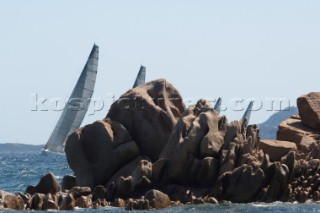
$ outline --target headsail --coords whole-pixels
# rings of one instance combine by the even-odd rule
[[[214,110],[218,112],[219,114],[221,110],[222,99],[219,97],[214,107]]]
[[[251,101],[248,106],[242,118],[242,120],[246,126],[247,124],[248,126],[250,118],[253,106],[253,101]]]
[[[80,76],[74,89],[54,129],[43,151],[48,151],[56,153],[64,153],[65,142],[69,134],[70,134],[80,127],[81,124],[88,109],[94,90],[95,83],[97,72],[98,66],[99,48],[95,43],[87,61]]]
[[[140,85],[145,83],[146,72],[146,68],[147,67],[141,66],[139,72],[137,76],[134,84],[132,88],[134,88]]]

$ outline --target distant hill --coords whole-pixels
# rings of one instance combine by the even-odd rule
[[[27,144],[9,143],[3,143],[5,144],[0,144],[0,153],[3,152],[40,152],[42,148],[45,145],[31,145]]]
[[[258,125],[260,129],[260,138],[263,139],[269,139],[274,140],[276,139],[276,135],[278,128],[279,123],[280,123],[290,117],[295,114],[298,114],[298,108],[296,107],[291,106],[281,111],[275,113],[271,116],[264,122]]]

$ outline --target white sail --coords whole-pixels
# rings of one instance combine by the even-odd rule
[[[80,127],[81,124],[88,109],[94,90],[95,83],[98,66],[99,48],[95,43],[87,61],[80,76],[74,89],[54,129],[45,147],[44,146],[44,151],[49,152],[60,154],[64,154],[65,142],[69,134],[70,134]]]

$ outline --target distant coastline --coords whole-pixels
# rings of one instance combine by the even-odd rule
[[[25,152],[40,152],[42,148],[45,145],[34,145],[28,144],[10,143],[2,143],[4,144],[0,144],[0,153],[7,152],[12,152],[16,153]]]

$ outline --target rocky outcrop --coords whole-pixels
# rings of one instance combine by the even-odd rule
[[[277,134],[277,140],[289,141],[292,142],[296,143],[298,149],[304,152],[309,152],[311,149],[312,145],[316,142],[318,137],[319,137],[319,132],[304,125],[301,121],[300,116],[295,115],[290,118],[287,119],[279,124],[279,126]]]
[[[307,126],[315,130],[320,131],[320,92],[312,92],[310,93],[302,96],[297,99],[297,105],[299,110],[299,114],[301,118],[302,123]]]
[[[292,202],[296,201],[303,202],[311,199],[315,201],[320,200],[320,153],[319,130],[308,127],[302,119],[304,111],[300,111],[300,116],[293,116],[279,124],[278,140],[260,140],[259,129],[256,125],[247,125],[246,120],[228,122],[226,117],[219,114],[206,100],[202,99],[185,110],[178,92],[171,84],[164,80],[157,80],[140,86],[127,92],[112,106],[110,111],[105,119],[83,127],[69,136],[66,146],[67,159],[76,177],[64,176],[61,188],[51,173],[43,177],[37,186],[31,186],[26,190],[27,194],[12,195],[17,202],[21,198],[27,210],[45,210],[49,209],[70,210],[77,208],[97,208],[110,205],[131,210],[151,210],[165,208],[172,205],[214,203],[227,201],[243,203],[248,202],[271,202],[275,201]],[[0,208],[6,195],[0,198]],[[12,205],[10,208],[19,208]]]
[[[185,109],[180,94],[171,84],[164,80],[158,80],[140,86],[130,90],[120,97],[111,107],[106,119],[94,123],[86,126],[78,130],[68,138],[65,149],[69,165],[74,170],[76,177],[76,183],[80,186],[89,186],[93,188],[98,185],[107,185],[111,182],[122,176],[129,176],[139,164],[140,160],[144,159],[153,161],[157,160],[161,151],[166,144],[169,136],[179,117]]]
[[[306,202],[309,198],[317,202],[320,198],[320,193],[319,189],[320,185],[320,163],[319,158],[320,160],[320,121],[320,93],[313,92],[297,98],[297,104],[299,112],[299,115],[295,115],[279,124],[279,128],[277,134],[277,140],[284,140],[294,142],[297,146],[297,150],[294,152],[290,152],[286,157],[281,159],[281,162],[283,162],[287,165],[290,172],[289,179],[284,191],[286,192],[286,200],[291,202],[295,201],[302,202]]]
[[[291,151],[297,151],[297,146],[295,143],[286,141],[272,140],[260,140],[258,144],[259,148],[266,154],[268,154],[271,161],[281,161],[281,158],[288,154]]]
[[[107,117],[122,124],[128,131],[140,149],[142,155],[147,156],[153,161],[157,160],[162,150],[168,141],[170,134],[181,114],[185,111],[185,107],[182,101],[182,97],[179,93],[170,83],[163,79],[159,79],[139,86],[128,91],[119,98],[119,100],[113,103],[108,113]]]
[[[221,187],[222,191],[221,195],[216,194],[216,197],[219,197],[224,200],[228,200],[234,202],[250,202],[255,201],[257,195],[260,191],[263,185],[264,179],[265,179],[265,175],[262,169],[258,168],[254,168],[246,164],[245,163],[231,172],[225,173],[220,177],[217,186]],[[248,183],[250,183],[250,187],[248,187]]]
[[[212,185],[218,177],[219,171],[219,162],[215,159],[219,156],[219,152],[224,141],[224,117],[220,119],[218,114],[213,109],[208,102],[204,100],[200,100],[196,105],[189,107],[181,117],[170,135],[168,142],[161,153],[160,158],[166,160],[166,170],[164,174],[166,181],[180,182],[182,183],[194,185]]]
[[[245,121],[241,120],[228,123],[225,116],[220,116],[206,100],[200,100],[194,105],[185,110],[178,92],[167,82],[163,80],[157,80],[128,91],[116,102],[112,106],[105,120],[86,126],[79,130],[68,138],[66,149],[67,157],[71,167],[75,172],[78,186],[91,186],[93,193],[93,203],[104,200],[129,209],[151,209],[161,205],[151,204],[152,199],[146,199],[145,195],[150,189],[154,195],[160,191],[166,194],[172,202],[195,203],[215,202],[215,198],[237,202],[266,201],[287,200],[290,196],[287,187],[294,175],[296,163],[296,156],[300,157],[299,148],[304,146],[303,139],[298,142],[273,141],[259,140],[259,130],[256,125],[247,126]],[[279,135],[293,136],[288,131],[300,133],[294,126],[284,123],[285,129],[279,131]],[[177,102],[172,101],[173,97],[179,98]],[[156,102],[159,98],[163,102]],[[122,146],[121,152],[117,151]]]
[[[313,156],[313,158],[319,158],[316,152],[320,142],[319,120],[320,116],[320,109],[319,105],[320,101],[320,93],[313,92],[306,95],[300,96],[297,100],[299,115],[292,116],[279,124],[277,135],[277,140],[284,140],[296,143],[297,144],[298,152],[297,152],[301,158]]]

